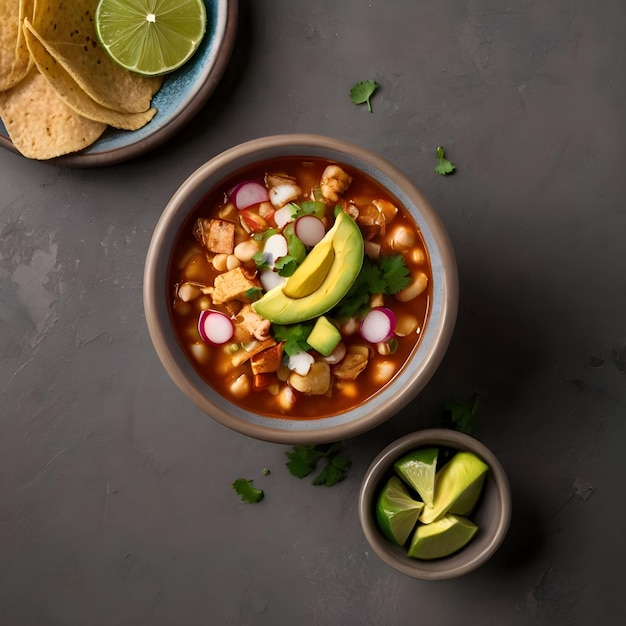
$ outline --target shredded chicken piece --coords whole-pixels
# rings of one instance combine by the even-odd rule
[[[331,380],[330,366],[325,361],[316,361],[311,367],[308,374],[304,376],[302,376],[293,371],[289,378],[289,384],[298,391],[305,394],[312,395],[323,395],[329,391]]]
[[[398,207],[386,200],[382,199],[372,200],[372,204],[380,211],[384,218],[387,224],[391,222],[398,213]]]
[[[254,375],[266,373],[272,373],[276,374],[282,364],[283,348],[283,343],[279,343],[253,355],[250,360],[252,371]]]
[[[199,218],[196,222],[194,229],[194,236],[205,248],[214,253],[220,253],[231,254],[234,248],[235,230],[235,224],[229,220]]]
[[[337,165],[328,165],[322,174],[320,183],[320,187],[323,197],[333,202],[337,202],[340,195],[344,193],[348,188],[353,180],[351,176],[345,172],[342,168]]]
[[[268,173],[265,178],[265,181],[268,188],[274,187],[283,184],[296,184],[296,178],[292,176],[282,173],[276,173],[270,174]]]
[[[226,303],[232,300],[238,300],[242,302],[249,302],[249,298],[247,294],[248,290],[255,288],[260,288],[261,284],[255,276],[250,277],[240,266],[216,276],[214,283],[214,288],[212,293],[213,303],[218,304]]]
[[[269,193],[270,200],[275,209],[281,208],[290,202],[297,200],[302,193],[301,187],[293,184],[283,184],[285,185],[280,185],[270,188]]]
[[[262,342],[255,340],[233,354],[232,363],[234,367],[237,367],[248,361],[254,355],[276,344],[275,339],[271,338]]]
[[[359,210],[359,214],[356,220],[366,241],[369,241],[376,237],[385,235],[387,224],[392,221],[397,212],[397,208],[390,202],[383,200],[375,200]]]
[[[256,313],[252,308],[250,304],[246,304],[242,308],[237,319],[237,321],[241,320],[241,325],[250,332],[253,337],[260,341],[264,341],[271,338],[270,330],[271,324],[270,322]]]
[[[343,202],[342,207],[343,211],[349,215],[355,222],[359,215],[359,210],[357,206],[351,202]]]
[[[297,184],[296,178],[283,174],[279,173],[277,174],[267,174],[265,180],[266,184],[269,189],[269,196],[271,204],[275,209],[279,209],[288,203],[297,200],[302,193],[301,189]]]
[[[349,352],[340,363],[332,368],[332,372],[335,377],[342,380],[353,380],[368,366],[368,358],[366,355],[356,352]]]

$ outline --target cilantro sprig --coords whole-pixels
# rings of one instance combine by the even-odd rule
[[[292,275],[297,268],[299,264],[293,256],[289,255],[284,256],[279,258],[274,264],[274,268],[278,275],[284,277],[288,277]]]
[[[448,400],[443,403],[443,408],[449,415],[452,422],[457,430],[470,435],[475,433],[476,429],[477,418],[480,396],[476,394],[470,403],[462,403],[455,400]]]
[[[445,158],[445,152],[443,147],[439,146],[436,151],[437,161],[437,165],[435,168],[435,172],[442,175],[446,175],[450,174],[454,172],[456,168],[449,160]]]
[[[251,287],[245,291],[245,296],[251,301],[255,301],[259,299],[263,294],[263,290],[261,288],[257,287]]]
[[[372,112],[372,108],[370,99],[379,86],[377,82],[373,80],[365,80],[357,83],[351,88],[350,97],[354,104],[361,104],[366,103],[370,113]]]
[[[296,445],[285,454],[289,459],[286,466],[292,475],[301,479],[310,475],[318,468],[318,464],[323,464],[323,468],[311,481],[314,486],[332,486],[343,480],[346,476],[347,471],[351,465],[351,461],[344,455],[340,453],[341,449],[341,442],[337,442],[329,444],[307,445]]]
[[[369,309],[368,303],[371,295],[378,294],[393,295],[409,286],[411,280],[409,270],[401,254],[393,254],[389,255],[381,255],[376,262],[366,257],[356,281],[341,302],[335,307],[334,312],[338,318],[343,319],[355,316],[360,317],[367,313]]]
[[[253,254],[252,259],[256,264],[258,270],[260,271],[268,269],[272,269],[269,261],[269,257],[262,251],[259,251]]]
[[[250,504],[254,504],[262,500],[264,496],[263,490],[253,487],[253,479],[238,478],[232,483],[232,487],[241,498],[241,500]]]
[[[308,352],[312,348],[306,341],[313,328],[313,323],[300,323],[289,325],[272,324],[272,333],[277,342],[284,342],[283,350],[288,356],[292,356],[301,352]]]

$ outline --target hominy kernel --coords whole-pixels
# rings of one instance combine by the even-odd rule
[[[395,334],[401,337],[407,336],[416,331],[418,327],[418,322],[417,318],[412,315],[408,314],[402,314],[397,317],[396,325],[395,330]]]
[[[219,253],[214,256],[212,262],[213,266],[217,271],[222,272],[226,271],[227,267],[227,263],[228,255],[223,253]]]
[[[207,345],[203,343],[197,343],[191,344],[190,351],[192,355],[196,361],[203,364],[208,362],[210,358],[210,352]]]
[[[424,249],[420,247],[414,247],[410,252],[409,257],[411,262],[416,265],[422,265],[426,262],[427,258],[426,253]]]
[[[241,261],[233,254],[231,254],[227,256],[226,262],[226,266],[227,270],[232,270],[241,265]]]
[[[382,361],[377,363],[373,374],[373,378],[376,383],[382,385],[387,383],[392,378],[396,371],[396,367],[393,362],[389,361]]]
[[[241,399],[246,396],[251,392],[252,386],[251,382],[249,378],[246,374],[241,374],[231,383],[230,387],[230,391],[234,397]]]
[[[423,272],[419,271],[415,276],[411,285],[405,289],[396,294],[396,298],[401,302],[407,302],[417,297],[426,290],[428,283],[428,276]]]

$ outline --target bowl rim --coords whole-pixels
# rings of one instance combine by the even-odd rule
[[[458,308],[458,272],[454,252],[443,223],[421,191],[396,166],[367,148],[345,141],[320,135],[295,133],[268,136],[250,140],[225,150],[198,167],[179,187],[168,202],[155,227],[146,257],[143,289],[144,309],[150,337],[161,362],[176,385],[204,412],[220,423],[243,434],[259,439],[279,443],[321,443],[350,438],[368,430],[383,422],[408,403],[429,381],[445,354],[453,332]],[[364,405],[342,414],[317,420],[282,419],[254,414],[226,401],[213,391],[213,398],[202,392],[211,390],[193,368],[171,332],[165,292],[165,282],[170,257],[161,251],[171,249],[190,212],[207,192],[228,176],[249,165],[281,156],[319,157],[346,163],[368,174],[383,178],[401,203],[408,207],[415,205],[419,214],[411,213],[421,229],[431,253],[436,251],[439,259],[437,279],[442,288],[433,299],[433,308],[437,307],[437,323],[429,321],[414,356],[417,364],[414,368],[405,367],[389,386],[394,389],[394,397],[385,400],[380,393]]]
[[[490,559],[500,546],[509,529],[512,512],[510,484],[506,473],[499,460],[491,450],[474,436],[450,429],[440,428],[433,428],[416,431],[403,436],[387,445],[373,460],[364,475],[358,497],[358,511],[361,527],[368,543],[380,558],[393,568],[411,577],[426,580],[442,580],[458,577],[476,569]],[[435,445],[474,452],[488,464],[495,487],[499,511],[493,532],[483,551],[469,559],[462,559],[463,551],[442,559],[430,561],[423,561],[400,556],[395,548],[382,534],[373,515],[374,506],[381,481],[390,469],[394,461],[407,452],[426,445]]]

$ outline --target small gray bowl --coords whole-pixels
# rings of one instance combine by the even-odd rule
[[[395,414],[421,391],[435,372],[446,352],[455,326],[458,302],[458,280],[456,260],[444,226],[436,212],[418,188],[393,165],[382,157],[360,146],[332,138],[317,135],[288,134],[258,138],[229,149],[202,165],[185,180],[167,204],[155,228],[147,255],[144,272],[144,306],[149,333],[161,362],[177,386],[209,416],[226,426],[243,434],[260,439],[285,444],[311,444],[343,440],[362,433],[378,425]],[[380,392],[354,409],[319,419],[296,419],[269,417],[240,408],[219,394],[202,379],[192,366],[178,342],[172,324],[167,286],[168,270],[172,253],[181,229],[202,197],[233,174],[249,166],[273,159],[290,156],[318,158],[345,164],[370,176],[392,193],[411,214],[421,232],[429,254],[433,279],[433,287],[428,316],[420,341],[410,360],[396,377]]]
[[[511,518],[511,496],[509,483],[505,471],[493,453],[475,438],[457,431],[442,429],[430,429],[411,433],[391,443],[375,458],[364,476],[359,496],[359,515],[362,528],[368,542],[378,556],[390,566],[410,577],[427,580],[442,580],[461,576],[481,566],[495,553],[506,536]],[[478,507],[471,517],[479,527],[479,532],[464,548],[450,556],[430,561],[415,559],[407,556],[405,548],[395,545],[384,536],[378,527],[375,510],[378,494],[384,482],[392,473],[394,462],[413,449],[432,446],[473,452],[489,465],[490,469]]]

